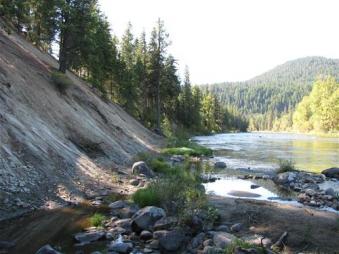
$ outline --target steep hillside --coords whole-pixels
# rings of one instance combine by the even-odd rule
[[[51,56],[44,54],[28,43],[20,36],[15,34],[9,35],[0,28],[0,219],[10,215],[44,205],[48,205],[52,201],[65,201],[82,197],[84,193],[89,194],[114,188],[112,184],[112,173],[127,168],[131,162],[131,158],[139,152],[149,150],[156,149],[162,142],[161,138],[152,133],[123,111],[119,106],[103,100],[90,89],[88,85],[71,73],[66,74],[74,83],[67,91],[65,95],[60,94],[51,80],[51,72],[57,67],[57,63]]]
[[[274,116],[290,110],[294,110],[296,104],[301,101],[302,97],[308,94],[311,90],[311,84],[317,77],[331,75],[339,80],[339,59],[329,59],[322,57],[305,57],[284,63],[271,70],[248,81],[231,83],[227,82],[218,84],[211,84],[206,86],[210,91],[218,96],[222,103],[234,106],[246,115],[251,114],[265,114],[271,112]]]

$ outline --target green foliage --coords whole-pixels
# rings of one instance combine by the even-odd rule
[[[73,83],[66,75],[66,74],[57,71],[53,71],[51,77],[52,80],[59,92],[65,94],[67,89],[73,85]]]
[[[196,145],[197,146],[193,145],[190,147],[178,147],[166,148],[162,150],[163,155],[164,154],[171,155],[176,155],[195,156],[210,156],[212,155],[212,151],[211,149]]]
[[[266,252],[266,250],[264,248],[256,246],[256,245],[246,242],[240,239],[237,239],[234,241],[229,245],[227,247],[225,251],[225,254],[231,254],[235,253],[237,247],[243,248],[244,249],[248,249],[252,248],[256,250],[258,254],[265,254]]]
[[[171,169],[170,165],[161,158],[155,158],[150,161],[150,166],[155,172],[160,173],[169,174],[171,170]]]
[[[159,206],[161,201],[160,193],[156,190],[158,190],[157,186],[155,186],[151,184],[152,185],[146,188],[137,190],[132,196],[132,200],[137,204],[142,207],[149,206]]]
[[[279,160],[279,167],[277,171],[277,173],[282,173],[292,171],[296,171],[295,164],[292,160]]]
[[[97,227],[102,227],[104,226],[104,222],[106,219],[106,218],[103,214],[97,213],[94,214],[94,215],[90,217],[90,222],[92,226]]]

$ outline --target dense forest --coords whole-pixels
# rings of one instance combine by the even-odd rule
[[[100,10],[96,0],[53,0],[49,1],[29,0],[0,0],[0,15],[7,22],[8,26],[12,26],[41,50],[53,54],[53,49],[58,48],[59,67],[58,76],[69,70],[74,72],[87,81],[95,88],[100,91],[103,97],[121,105],[128,112],[148,127],[160,131],[165,128],[168,134],[174,130],[183,129],[193,132],[218,132],[228,130],[246,130],[247,122],[241,119],[239,113],[234,109],[227,109],[226,106],[220,104],[219,99],[213,94],[191,86],[188,67],[182,82],[178,74],[178,65],[175,57],[168,52],[170,41],[163,22],[160,18],[149,35],[144,32],[139,35],[134,35],[132,24],[129,24],[123,36],[119,38],[111,33],[110,26],[106,18]]]
[[[296,107],[301,100],[311,92],[313,83],[318,78],[323,78],[330,76],[339,79],[339,60],[320,57],[308,57],[290,61],[248,81],[233,83],[226,83],[205,85],[204,88],[208,90],[213,94],[217,96],[223,106],[230,108],[234,107],[238,109],[244,119],[248,119],[249,123],[248,130],[275,130],[284,128],[276,128],[279,124],[277,120],[283,117],[285,124],[288,118],[291,123],[293,113]]]

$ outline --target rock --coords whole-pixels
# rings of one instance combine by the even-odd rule
[[[113,242],[108,246],[108,250],[111,251],[113,251],[119,253],[130,253],[133,249],[133,244],[131,243],[117,242]]]
[[[121,218],[125,219],[128,218],[132,217],[139,209],[139,207],[135,205],[130,205],[132,206],[128,206],[121,209],[116,210],[115,213],[115,214]]]
[[[224,253],[223,249],[210,246],[205,246],[202,252],[202,254],[219,254]]]
[[[246,242],[259,246],[263,245],[264,247],[268,247],[272,245],[272,241],[268,238],[266,238],[260,235],[254,234],[256,235],[253,235],[241,238]]]
[[[224,232],[215,232],[213,237],[213,241],[216,247],[224,249],[229,245],[234,241],[237,239],[234,235]]]
[[[261,187],[259,185],[253,184],[249,187],[252,189],[255,189]]]
[[[132,173],[135,174],[142,174],[149,178],[154,177],[155,174],[154,173],[147,165],[145,162],[141,161],[137,162],[135,162],[132,167]]]
[[[234,254],[258,254],[258,251],[257,250],[253,248],[247,249],[242,248],[238,246],[237,246],[234,251]]]
[[[152,239],[153,235],[150,231],[144,230],[140,233],[140,239],[146,241]]]
[[[171,156],[170,160],[175,163],[182,162],[186,159],[185,158],[183,155],[175,155]]]
[[[172,231],[166,231],[161,234],[159,238],[159,243],[160,247],[166,251],[171,251],[173,252],[178,250],[183,242],[184,238],[184,235],[182,231],[178,230],[174,230]]]
[[[149,206],[141,209],[136,213],[134,215],[132,218],[133,220],[132,225],[133,231],[137,231],[136,232],[144,230],[151,230],[153,227],[156,221],[166,216],[166,215],[165,211],[161,208],[160,208],[153,206]]]
[[[217,168],[223,169],[227,167],[226,163],[221,161],[218,161],[214,163],[214,167]]]
[[[109,208],[114,209],[121,209],[127,206],[128,205],[126,201],[120,200],[114,202],[110,204],[109,203]]]
[[[16,244],[14,242],[8,241],[0,241],[0,250],[8,250],[14,247],[15,247]]]
[[[91,232],[83,232],[75,234],[74,237],[77,242],[85,244],[88,243],[100,240],[101,239],[105,236],[105,233],[102,231],[95,231]]]
[[[325,194],[327,195],[331,195],[329,196],[335,197],[336,195],[336,194],[333,188],[328,188],[325,190]]]
[[[213,244],[213,240],[212,239],[208,239],[203,242],[203,246],[212,246]]]
[[[140,181],[137,179],[132,179],[129,181],[130,185],[137,186],[139,185]]]
[[[297,175],[295,172],[283,172],[285,173],[280,173],[276,176],[273,178],[274,182],[278,183],[279,184],[287,184],[295,180],[295,179]]]
[[[195,249],[199,247],[201,245],[202,245],[203,242],[206,234],[202,232],[200,233],[191,240],[191,245],[193,249]]]
[[[47,245],[45,245],[39,249],[36,253],[37,254],[61,254],[61,253],[52,248],[48,243]]]
[[[217,227],[216,230],[216,231],[225,232],[230,232],[230,230],[228,226],[226,225],[221,225]]]
[[[242,230],[243,226],[243,224],[239,223],[237,223],[231,226],[231,231],[234,232],[238,232]]]
[[[306,189],[305,192],[306,195],[311,196],[312,196],[316,195],[316,191],[312,189]]]
[[[155,222],[154,226],[154,230],[159,230],[168,229],[177,224],[178,221],[177,218],[169,216],[170,217],[164,217],[159,220]]]
[[[131,231],[132,219],[121,219],[114,222],[114,224],[115,226],[120,227],[128,231]]]
[[[110,229],[108,233],[112,234],[114,238],[115,237],[121,235],[123,235],[129,232],[131,232],[121,227],[116,227],[111,229]],[[107,236],[106,237],[107,239]]]
[[[337,167],[331,167],[333,168],[329,168],[322,171],[321,173],[325,175],[326,177],[339,179],[339,168]]]
[[[159,240],[155,239],[153,240],[149,243],[149,247],[152,249],[159,249]]]

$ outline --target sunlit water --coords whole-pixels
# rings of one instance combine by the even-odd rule
[[[339,139],[335,138],[319,137],[307,135],[278,133],[257,133],[233,133],[194,137],[193,140],[214,150],[215,156],[214,160],[226,162],[228,168],[239,169],[250,168],[251,170],[266,171],[271,171],[278,167],[278,163],[280,159],[285,160],[293,160],[298,169],[316,172],[320,172],[325,169],[331,167],[339,166]]]

